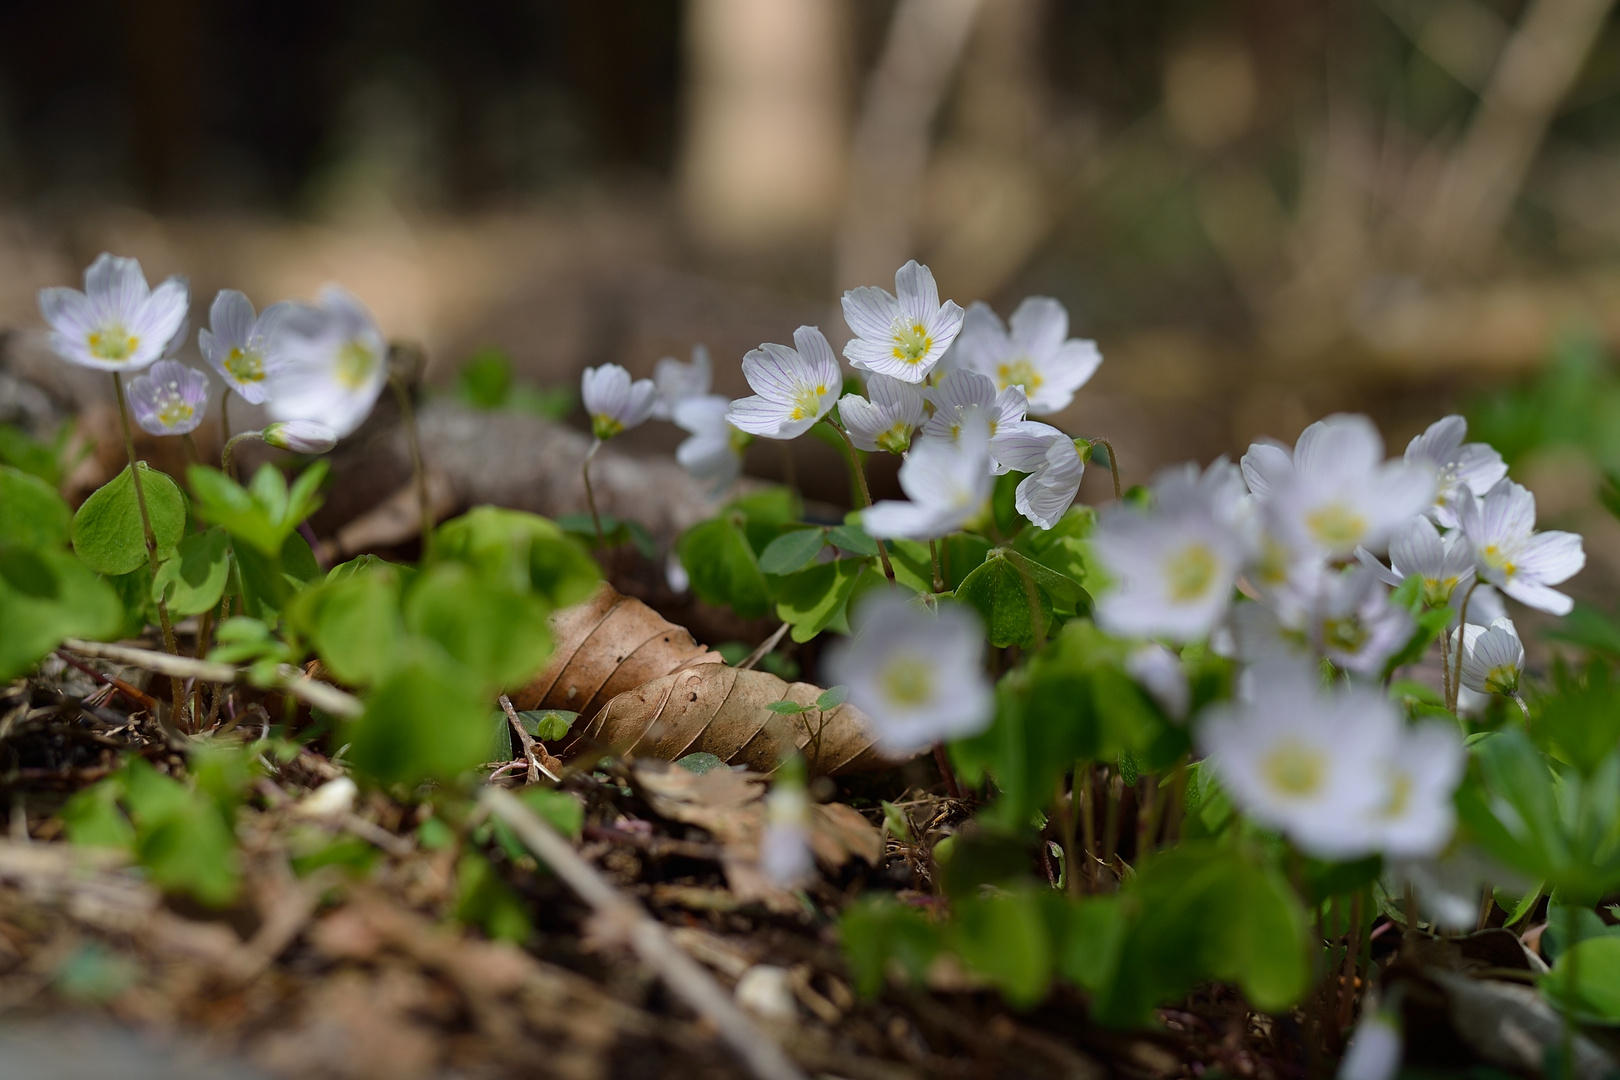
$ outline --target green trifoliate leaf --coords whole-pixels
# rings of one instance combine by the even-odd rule
[[[1030,574],[1022,571],[1001,553],[992,553],[985,563],[970,573],[957,590],[957,598],[977,610],[984,620],[990,644],[997,647],[1013,645],[1030,646],[1046,634],[1052,618],[1052,598]]]
[[[769,608],[770,590],[740,523],[729,515],[699,523],[681,537],[677,545],[677,553],[689,576],[693,593],[706,602],[731,608],[739,615],[750,618],[764,615]]]
[[[796,642],[807,642],[829,627],[847,629],[846,609],[850,596],[868,561],[863,559],[845,559],[814,566],[783,578],[778,586],[776,610],[778,617],[792,626],[791,637]]]
[[[447,653],[466,666],[490,691],[522,682],[541,670],[551,653],[552,639],[548,623],[551,608],[536,596],[497,588],[483,581],[467,567],[453,563],[441,563],[422,573],[412,585],[403,607],[407,629],[437,642]]]
[[[825,545],[826,535],[820,528],[794,530],[783,534],[770,542],[759,555],[759,567],[764,573],[776,575],[790,574],[808,565]]]
[[[229,538],[222,528],[214,527],[205,532],[188,536],[179,544],[175,553],[160,565],[151,588],[152,599],[166,601],[171,615],[181,617],[200,614],[219,605],[229,574]]]
[[[66,543],[70,533],[72,512],[54,488],[42,479],[6,465],[0,465],[0,545],[35,549],[59,547]]]
[[[81,562],[65,551],[0,548],[0,683],[25,672],[68,637],[104,639],[116,636],[124,623],[122,605],[112,587],[85,568]]]
[[[489,747],[488,703],[476,681],[468,679],[463,668],[424,650],[413,655],[372,691],[363,715],[344,731],[350,742],[350,761],[364,774],[382,783],[413,785],[430,778],[449,781],[480,763]]]
[[[827,541],[840,549],[853,555],[869,557],[878,555],[878,545],[876,540],[870,536],[857,524],[846,524],[831,528],[827,534]]]
[[[337,678],[354,686],[368,686],[384,678],[401,657],[406,633],[400,610],[400,575],[385,564],[369,570],[362,570],[300,591],[289,604],[286,614],[289,624],[314,645],[317,653]]]
[[[580,715],[576,712],[561,710],[526,710],[517,713],[520,723],[529,735],[542,741],[553,741],[564,738]]]
[[[74,516],[71,531],[74,549],[86,566],[99,573],[113,576],[131,572],[147,561],[144,530],[132,474],[127,466],[120,474],[90,496]],[[172,554],[185,532],[186,500],[177,485],[166,474],[151,469],[142,462],[140,475],[160,559]]]

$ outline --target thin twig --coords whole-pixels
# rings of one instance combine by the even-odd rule
[[[55,651],[59,659],[84,673],[101,684],[112,687],[134,704],[155,713],[159,703],[155,699],[124,681],[104,674],[68,655],[65,651],[59,649]]]
[[[504,711],[511,726],[518,738],[528,765],[527,774],[527,783],[534,784],[539,782],[539,774],[543,773],[554,782],[560,783],[561,779],[542,764],[536,752],[536,741],[523,726],[509,697],[504,693],[499,696],[499,703]]]
[[[180,679],[193,678],[216,683],[234,683],[249,682],[247,671],[231,665],[160,653],[150,650],[67,638],[62,647],[80,655],[94,656]],[[310,705],[337,716],[356,717],[364,712],[364,705],[359,699],[330,684],[309,678],[290,665],[282,665],[273,685]]]
[[[788,623],[784,622],[763,642],[737,665],[737,670],[750,670],[767,655],[771,653],[779,644],[790,628]]]
[[[806,1076],[771,1037],[755,1025],[705,970],[673,942],[664,926],[650,917],[642,907],[611,884],[577,852],[567,839],[504,789],[486,786],[480,794],[481,805],[515,832],[521,841],[597,912],[600,924],[621,931],[643,963],[657,972],[669,988],[712,1025],[759,1080],[806,1080]]]

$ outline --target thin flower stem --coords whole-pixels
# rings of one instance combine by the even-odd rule
[[[194,437],[189,431],[183,435],[184,443],[188,452],[189,463],[199,464],[203,461]]]
[[[233,437],[226,442],[222,450],[221,460],[222,470],[233,481],[238,479],[235,469],[234,456],[236,446],[245,441],[254,441],[262,439],[262,431],[251,431],[242,433]]]
[[[943,743],[936,743],[933,748],[933,754],[937,767],[940,772],[948,794],[953,800],[962,801],[963,795],[957,778],[952,767],[945,747]]]
[[[937,595],[945,591],[937,540],[930,539],[929,544],[933,570],[933,590]]]
[[[1460,680],[1463,655],[1465,651],[1466,631],[1466,619],[1469,603],[1473,593],[1480,583],[1477,575],[1465,595],[1459,612],[1458,627],[1458,641],[1455,653],[1455,664],[1452,673],[1448,703],[1449,710],[1455,714],[1457,710],[1457,700],[1460,695]]]
[[[1114,492],[1115,501],[1122,499],[1122,489],[1116,453],[1110,441],[1104,438],[1091,439],[1092,445],[1102,445],[1108,454]]]
[[[229,419],[229,402],[232,392],[228,386],[221,395],[220,410],[220,428],[222,448],[229,443],[231,436],[231,429]]]
[[[413,473],[420,516],[422,561],[426,563],[431,553],[433,530],[435,522],[433,509],[429,501],[427,480],[417,425],[409,388],[398,374],[394,373],[390,378],[401,412]]]
[[[1062,835],[1062,841],[1067,873],[1065,882],[1068,895],[1076,897],[1082,894],[1080,875],[1083,860],[1076,848],[1079,808],[1078,771],[1072,780],[1067,801],[1059,794],[1056,803]]]
[[[829,417],[823,417],[822,422],[826,423],[837,432],[844,442],[849,454],[850,468],[856,479],[864,507],[871,507],[872,500],[866,478],[856,448],[844,428]],[[892,584],[895,580],[895,575],[883,539],[875,538],[882,566],[886,576]]]
[[[1442,668],[1443,698],[1447,703],[1452,702],[1450,656],[1450,632],[1448,628],[1441,636]],[[1459,640],[1459,648],[1462,646]]]
[[[598,551],[605,553],[606,547],[604,535],[590,478],[590,465],[603,442],[599,439],[594,439],[584,459],[582,473],[587,503],[595,530]]]
[[[1117,852],[1120,833],[1120,814],[1123,791],[1123,782],[1118,773],[1110,768],[1107,783],[1107,798],[1101,856],[1103,869],[1111,871]]]
[[[1094,854],[1096,847],[1096,830],[1094,796],[1094,769],[1090,763],[1077,761],[1075,767],[1076,781],[1074,785],[1080,796],[1080,818],[1082,831],[1081,853],[1085,868],[1086,882],[1095,889],[1098,879]]]
[[[1527,723],[1530,718],[1528,707],[1522,696],[1516,690],[1513,694],[1509,695],[1512,699],[1519,707]]]
[[[113,371],[112,376],[123,438],[142,525],[149,566],[155,577],[159,568],[156,539],[144,491],[144,485],[135,453],[132,430],[129,419],[127,402],[120,373]],[[165,599],[158,599],[156,603],[164,645],[167,652],[176,656],[180,655]],[[176,725],[183,724],[184,689],[179,677],[171,677],[171,689]]]

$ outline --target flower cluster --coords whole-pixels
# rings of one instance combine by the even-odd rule
[[[263,405],[276,422],[259,434],[274,445],[303,452],[322,452],[359,427],[372,409],[388,377],[387,344],[373,317],[360,301],[337,286],[328,285],[314,304],[287,300],[258,313],[244,293],[221,290],[210,308],[210,326],[198,330],[199,351],[229,389],[249,403]],[[86,270],[83,290],[50,287],[39,292],[40,311],[50,326],[52,348],[67,362],[114,373],[138,375],[127,385],[132,413],[140,427],[154,435],[187,435],[202,422],[209,394],[206,375],[173,359],[185,341],[190,290],[183,279],[174,276],[151,290],[137,261],[104,253]]]
[[[1195,731],[1212,767],[1239,806],[1318,856],[1341,859],[1380,852],[1397,857],[1433,856],[1446,846],[1452,833],[1451,796],[1462,775],[1463,747],[1454,725],[1407,725],[1378,684],[1417,632],[1413,610],[1395,599],[1391,589],[1409,582],[1414,604],[1457,626],[1441,651],[1447,692],[1515,695],[1525,655],[1499,594],[1554,615],[1568,612],[1572,602],[1555,588],[1585,563],[1579,535],[1536,531],[1533,495],[1509,479],[1501,456],[1485,444],[1467,444],[1463,418],[1447,416],[1413,440],[1402,460],[1386,461],[1381,437],[1365,416],[1335,415],[1308,427],[1293,448],[1257,442],[1236,467],[1222,459],[1201,473],[1189,466],[1160,475],[1145,506],[1116,508],[1101,519],[1091,549],[1108,584],[1097,596],[1096,622],[1112,634],[1182,645],[1202,641],[1247,665],[1238,700],[1205,711]],[[1350,681],[1324,689],[1318,667],[1325,661]]]

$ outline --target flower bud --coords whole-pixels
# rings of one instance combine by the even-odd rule
[[[294,420],[269,424],[262,432],[262,439],[271,446],[300,453],[313,454],[322,454],[332,450],[338,440],[336,430],[323,424],[311,421]]]

